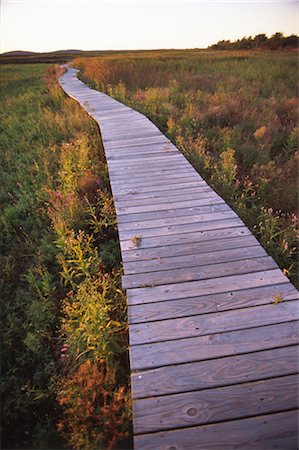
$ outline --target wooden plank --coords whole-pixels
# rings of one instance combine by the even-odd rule
[[[262,271],[279,268],[276,263],[270,256],[265,256],[263,257],[239,260],[235,261],[221,262],[219,263],[193,267],[174,269],[162,271],[157,271],[145,273],[128,275],[123,275],[122,282],[123,289],[130,289],[163,285],[189,282],[198,280],[217,279],[221,277],[226,277],[231,275],[235,275]]]
[[[134,154],[126,153],[125,156],[122,152],[121,156],[122,158],[120,160],[116,157],[108,159],[110,167],[116,169],[123,169],[126,167],[131,168],[129,167],[139,168],[144,167],[144,164],[153,164],[161,162],[174,162],[185,163],[184,158],[181,153],[175,152],[170,154],[166,154],[162,152],[157,153],[159,154],[148,153],[147,156],[142,156]]]
[[[150,194],[157,192],[161,192],[159,193],[165,192],[166,194],[174,190],[185,190],[191,188],[197,188],[204,187],[208,184],[205,181],[196,179],[192,181],[183,180],[178,184],[176,180],[174,183],[166,183],[164,182],[158,183],[154,186],[129,187],[124,188],[120,191],[118,195],[122,196],[138,194],[138,195],[145,194]]]
[[[273,284],[285,283],[289,283],[288,278],[278,269],[273,269],[254,273],[250,273],[239,275],[228,276],[210,280],[194,281],[182,283],[177,283],[151,287],[131,289],[127,291],[128,304],[139,304],[155,302],[167,300],[173,300],[186,297],[214,294],[225,292],[231,292],[242,289],[265,286]]]
[[[133,372],[131,377],[132,385],[132,398],[135,399],[180,393],[241,383],[294,374],[298,371],[298,350],[297,346],[291,346],[235,356],[227,357],[204,361],[161,367],[154,369],[141,372]]]
[[[169,218],[178,217],[189,216],[197,214],[204,214],[216,212],[230,211],[231,210],[226,203],[218,203],[220,204],[206,205],[198,207],[176,208],[171,207],[169,210],[158,211],[140,213],[136,213],[128,215],[118,216],[117,218],[118,224],[120,224],[137,221],[147,221],[153,219],[157,219],[161,218],[165,219]]]
[[[117,168],[115,169],[111,168],[109,171],[110,178],[116,181],[125,181],[129,179],[130,181],[137,180],[137,181],[142,178],[146,179],[150,179],[157,176],[162,177],[167,174],[177,174],[182,175],[183,173],[186,177],[189,174],[194,174],[194,169],[191,167],[184,164],[172,162],[166,163],[151,164],[146,167],[144,164],[143,169],[133,168],[129,170],[121,170]]]
[[[228,356],[236,355],[269,349],[289,346],[298,344],[298,322],[289,322],[281,324],[277,324],[260,327],[234,331],[226,333],[216,333],[199,337],[145,344],[130,347],[130,358],[131,370],[143,370],[170,365],[207,360]]]
[[[166,144],[168,141],[168,139],[162,135],[160,136],[149,138],[137,138],[129,140],[123,142],[121,141],[110,143],[106,143],[105,147],[109,149],[113,149],[126,148],[136,145],[157,144]],[[113,115],[110,114],[110,116],[104,116],[107,118],[109,117],[113,118]]]
[[[172,208],[177,208],[175,209],[190,207],[202,206],[206,206],[211,204],[215,204],[224,203],[224,200],[216,194],[212,193],[210,195],[202,199],[194,200],[190,200],[171,202],[171,206],[166,203],[157,203],[153,205],[145,205],[125,207],[118,207],[116,204],[116,210],[119,215],[132,214],[143,212],[147,212],[168,210]]]
[[[203,192],[208,189],[212,189],[204,182],[199,182],[202,184],[198,184],[185,187],[176,187],[176,186],[168,188],[167,186],[163,187],[158,190],[141,192],[137,189],[127,189],[126,193],[116,195],[114,199],[116,201],[136,199],[143,199],[156,198],[163,197],[167,195],[176,195],[192,193],[197,193]]]
[[[152,177],[164,178],[164,175],[183,175],[187,176],[193,174],[194,169],[180,163],[168,163],[163,163],[152,165],[144,166],[143,169],[133,168],[129,170],[111,169],[109,170],[109,174],[110,178],[117,182],[125,182],[129,179],[131,183],[136,180],[137,182],[141,179],[147,180],[151,180]]]
[[[130,345],[136,345],[148,343],[180,339],[208,335],[215,333],[225,332],[257,327],[278,323],[289,322],[299,319],[299,304],[297,300],[276,304],[270,304],[248,308],[225,311],[187,317],[171,319],[160,321],[136,324],[131,324],[130,329]]]
[[[158,228],[166,226],[182,225],[186,224],[201,223],[235,218],[239,216],[232,210],[228,210],[223,212],[216,212],[201,214],[195,214],[186,216],[178,217],[163,218],[159,219],[154,219],[147,221],[138,221],[126,223],[121,223],[119,228],[122,232],[127,231],[135,231],[141,229],[145,229]]]
[[[192,176],[197,178],[197,173],[192,168],[188,167],[176,167],[172,168],[170,167],[168,168],[164,168],[157,170],[156,167],[153,171],[149,171],[142,174],[137,173],[136,175],[124,174],[119,175],[111,173],[110,172],[109,176],[111,180],[119,185],[127,185],[127,181],[136,185],[140,184],[143,185],[142,180],[143,182],[156,180],[159,181],[163,176],[163,181],[167,181],[167,179],[177,179],[180,177],[190,177]]]
[[[142,161],[138,160],[130,160],[125,163],[124,160],[119,160],[109,161],[109,167],[112,173],[121,174],[123,175],[128,174],[145,173],[149,170],[158,170],[159,168],[176,167],[186,168],[190,168],[190,165],[181,160],[177,155],[167,155],[167,158],[163,157],[155,158],[146,158]]]
[[[243,247],[250,244],[255,245],[258,241],[250,234],[242,236],[234,236],[234,237],[215,240],[202,241],[189,243],[170,245],[158,247],[158,253],[157,251],[157,247],[124,251],[122,253],[122,258],[124,263],[133,261],[137,262],[142,261],[156,260],[160,258],[166,258],[183,256],[188,255],[215,252],[220,248],[224,250],[229,249],[237,248],[238,246]]]
[[[141,189],[145,190],[143,192],[150,190],[151,191],[156,190],[154,189],[160,190],[161,188],[169,186],[171,190],[171,185],[178,185],[178,183],[184,184],[201,182],[204,181],[195,174],[187,177],[183,175],[181,176],[168,175],[162,178],[164,179],[159,178],[156,180],[144,181],[144,184],[139,183],[136,186],[136,181],[128,182],[130,181],[120,184],[119,182],[117,186],[111,185],[113,191],[117,188],[120,194],[128,189],[132,191],[132,189],[140,191]]]
[[[147,158],[164,156],[165,154],[173,156],[178,154],[178,150],[167,150],[167,151],[157,148],[150,150],[148,150],[142,146],[136,150],[128,149],[125,151],[113,151],[115,150],[104,152],[106,153],[106,157],[108,164],[111,162],[116,162],[120,163],[127,160],[127,158],[139,158],[143,157]]]
[[[133,239],[127,240],[122,240],[120,243],[122,251],[126,251],[138,249],[143,249],[153,247],[167,246],[179,244],[181,245],[191,243],[195,243],[227,238],[246,236],[250,234],[250,231],[245,227],[235,225],[235,227],[212,230],[185,233],[180,233],[172,235],[149,237],[142,237],[137,242]],[[156,251],[155,257],[162,257],[159,251]]]
[[[162,143],[140,144],[135,144],[130,146],[130,149],[126,148],[127,149],[117,148],[113,149],[113,153],[114,152],[118,154],[124,154],[128,152],[132,152],[133,153],[135,151],[137,155],[140,151],[146,151],[155,152],[153,151],[158,150],[164,152],[166,153],[164,154],[168,154],[169,151],[174,150],[177,152],[179,152],[177,148],[170,142],[162,142]],[[101,128],[102,130],[102,125]]]
[[[231,310],[235,309],[274,303],[278,299],[285,301],[289,301],[299,299],[299,293],[290,282],[282,284],[276,284],[268,286],[223,293],[197,297],[186,298],[161,302],[157,305],[156,303],[150,303],[139,305],[128,306],[128,318],[130,324],[136,323],[147,322],[172,318],[185,317],[201,314]]]
[[[199,232],[204,231],[221,229],[239,227],[244,226],[243,222],[237,217],[225,219],[201,222],[186,223],[150,228],[142,228],[138,229],[138,235],[142,238],[154,237],[159,236],[168,236],[182,233]],[[119,235],[121,240],[128,240],[133,239],[136,234],[136,230],[122,230],[122,227],[119,227]]]
[[[158,129],[154,130],[156,129],[151,130],[151,129],[146,128],[143,130],[139,129],[129,132],[111,132],[106,134],[107,136],[105,140],[106,143],[116,143],[116,144],[134,140],[136,139],[141,140],[148,138],[157,137],[161,138],[161,133]]]
[[[243,260],[243,259],[256,258],[264,256],[268,256],[265,250],[259,245],[254,245],[250,245],[242,248],[237,248],[206,253],[194,253],[184,256],[165,258],[157,258],[149,260],[134,262],[124,262],[124,271],[125,275],[140,274],[150,272],[159,272],[179,268],[183,269],[184,268],[204,266],[221,262],[227,262]]]
[[[136,177],[136,175],[141,176],[142,174],[146,174],[155,172],[163,170],[167,170],[171,169],[172,171],[186,169],[192,169],[192,167],[188,165],[183,163],[176,158],[172,158],[168,162],[165,160],[149,161],[145,161],[141,163],[137,163],[133,162],[129,165],[121,164],[121,160],[116,162],[109,161],[109,174],[114,175],[125,178],[127,176],[132,176]]]
[[[193,199],[195,200],[204,198],[208,198],[216,194],[215,192],[208,187],[205,187],[194,193],[184,192],[180,194],[166,194],[162,196],[155,197],[154,195],[150,198],[140,198],[142,199],[135,198],[124,200],[118,199],[116,202],[119,208],[125,207],[145,205],[143,206],[165,203],[175,203],[179,201],[189,201]]]
[[[165,154],[165,152],[154,153],[150,153],[146,155],[141,155],[127,151],[126,153],[122,152],[117,154],[121,159],[116,158],[116,153],[113,152],[110,154],[115,156],[114,159],[110,159],[108,164],[111,164],[111,168],[120,170],[121,171],[129,170],[136,167],[141,170],[144,169],[145,164],[151,166],[159,163],[167,163],[167,161],[170,163],[180,163],[187,166],[191,165],[184,158],[182,154],[178,153],[170,153]]]
[[[134,427],[134,433],[138,434],[210,423],[248,417],[263,414],[285,411],[298,408],[298,397],[294,395],[298,387],[298,375],[290,375],[282,377],[218,388],[192,392],[133,401]]]
[[[222,449],[239,450],[296,450],[298,442],[298,411],[287,411],[278,413],[272,414],[208,425],[184,428],[176,430],[166,431],[135,436],[134,441],[134,446],[135,450],[182,450],[217,450]]]

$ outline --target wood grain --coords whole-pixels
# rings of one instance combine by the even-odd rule
[[[297,391],[298,383],[298,375],[290,375],[282,377],[224,387],[181,394],[170,395],[133,401],[133,410],[135,418],[134,429],[135,434],[171,429],[210,423],[263,414],[279,412],[298,408],[298,399],[293,393]]]
[[[175,225],[183,225],[187,224],[198,223],[202,224],[206,222],[212,222],[220,220],[236,218],[239,217],[231,210],[220,212],[214,212],[203,214],[196,214],[178,217],[174,217],[155,219],[150,220],[146,221],[138,221],[126,223],[122,223],[118,226],[121,232],[128,231],[133,231],[146,229],[150,228],[171,227]]]
[[[242,236],[235,236],[221,239],[204,241],[193,242],[188,244],[187,242],[158,247],[158,254],[156,248],[150,248],[140,249],[139,247],[135,249],[121,252],[124,264],[131,261],[143,261],[156,260],[164,258],[176,257],[195,254],[202,254],[211,252],[215,252],[220,248],[223,250],[237,248],[243,248],[249,245],[256,245],[257,241],[251,234],[249,234]],[[138,230],[135,234],[138,235]]]
[[[134,437],[134,446],[135,450],[217,450],[223,449],[236,450],[297,450],[298,438],[298,411],[295,410],[243,419],[214,424],[168,431],[139,435]]]
[[[271,285],[280,283],[289,282],[286,276],[278,269],[274,269],[260,272],[229,276],[210,280],[193,281],[182,283],[177,283],[151,287],[131,289],[127,292],[129,305],[136,304],[160,302],[166,300],[173,300],[188,297],[213,294],[224,292],[232,292],[237,290]]]
[[[221,262],[221,263],[243,260],[241,259],[258,258],[267,255],[266,251],[259,245],[252,245],[250,241],[245,248],[240,247],[205,253],[196,253],[196,249],[192,251],[195,253],[189,255],[183,256],[164,258],[158,258],[149,260],[134,262],[128,262],[124,263],[124,274],[129,275],[152,272],[160,272],[166,270],[176,269],[177,267],[184,268],[204,266]]]
[[[189,317],[171,319],[159,321],[136,324],[131,324],[130,329],[130,345],[134,345],[193,337],[218,333],[258,327],[271,324],[287,322],[299,320],[299,302],[295,300],[294,301],[276,304],[270,304],[248,308],[212,313],[201,315],[196,315]]]
[[[153,343],[133,346],[130,347],[130,354],[131,370],[142,370],[165,366],[190,362],[206,360],[269,349],[289,346],[298,344],[298,322],[287,322],[289,323],[277,324],[249,329],[233,331],[226,333],[214,333],[210,335],[164,342]]]
[[[216,264],[212,264],[200,266],[176,269],[172,269],[163,271],[156,271],[147,273],[128,275],[123,276],[122,283],[124,289],[140,288],[150,286],[156,286],[177,283],[183,283],[191,281],[213,279],[246,273],[250,273],[279,268],[272,258],[267,256],[264,256],[259,258],[255,258],[233,261],[219,262]]]
[[[294,374],[298,371],[298,350],[297,346],[291,346],[246,354],[178,365],[166,366],[141,372],[133,372],[132,377],[132,398],[135,399],[180,393],[235,384]]]
[[[203,214],[215,212],[221,212],[230,210],[229,206],[223,202],[223,203],[207,205],[197,207],[193,207],[187,208],[186,207],[180,208],[174,208],[172,204],[168,210],[161,211],[157,211],[138,213],[128,215],[118,216],[117,219],[119,225],[125,223],[129,223],[137,221],[147,221],[153,219],[167,218],[182,217],[198,214]]]
[[[247,289],[231,292],[227,292],[197,297],[184,298],[177,300],[164,301],[157,303],[149,303],[145,304],[128,306],[128,318],[130,324],[155,321],[183,317],[191,317],[195,315],[211,313],[255,306],[266,304],[273,304],[276,298],[281,298],[284,302],[286,301],[299,299],[299,293],[290,282],[282,284],[272,284],[269,286]]]
[[[150,237],[163,236],[167,236],[175,234],[206,231],[211,230],[239,227],[244,226],[243,222],[237,217],[233,217],[229,218],[210,221],[195,222],[187,223],[179,223],[172,225],[150,228],[142,228],[138,229],[138,234],[143,238]],[[122,227],[120,227],[119,235],[121,240],[129,240],[133,238],[136,234],[136,230],[129,231],[125,230],[123,231]]]
[[[182,233],[160,236],[148,237],[144,237],[138,233],[136,234],[141,237],[138,242],[133,239],[125,240],[121,240],[120,245],[123,252],[131,250],[151,248],[155,247],[163,249],[164,246],[179,245],[183,245],[193,243],[202,243],[208,241],[216,241],[222,239],[245,236],[250,235],[250,232],[245,226],[236,226],[229,228],[223,228],[212,230]],[[163,251],[156,250],[155,255],[157,257],[163,257]]]

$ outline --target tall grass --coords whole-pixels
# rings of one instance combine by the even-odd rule
[[[72,448],[76,449],[111,448],[121,441],[128,439],[130,432],[130,410],[125,297],[121,289],[120,279],[121,271],[115,214],[108,179],[106,162],[96,125],[75,102],[65,97],[57,82],[58,67],[37,66],[5,66],[2,70],[1,80],[2,90],[0,199],[2,232],[0,237],[2,350],[2,443],[4,448]]]
[[[104,91],[121,101],[144,113],[168,135],[195,167],[238,213],[293,282],[297,283],[297,273],[298,267],[296,250],[297,234],[298,200],[297,184],[298,180],[298,139],[297,58],[293,52],[241,51],[226,52],[202,51],[180,51],[104,57],[100,58],[78,58],[73,64],[81,70],[81,78],[96,88]]]

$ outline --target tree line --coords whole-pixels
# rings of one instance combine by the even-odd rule
[[[277,32],[269,38],[264,34],[257,34],[254,38],[251,36],[236,40],[232,42],[229,40],[222,40],[217,43],[210,46],[209,48],[218,50],[245,49],[258,49],[281,50],[287,48],[294,48],[298,47],[299,39],[297,35],[291,35],[285,38],[282,32]]]

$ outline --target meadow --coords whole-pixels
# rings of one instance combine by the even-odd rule
[[[127,341],[126,301],[121,286],[121,265],[115,213],[109,183],[106,161],[97,127],[91,118],[72,100],[66,97],[57,82],[60,71],[59,66],[37,65],[7,65],[1,68],[1,124],[0,219],[1,233],[0,237],[2,366],[1,395],[2,449],[64,449],[106,449],[130,445],[131,419]]]
[[[172,140],[209,184],[231,205],[291,280],[298,286],[297,231],[298,203],[298,123],[297,58],[295,51],[245,50],[241,51],[191,50],[187,51],[158,51],[141,54],[111,55],[99,58],[77,58],[72,64],[81,70],[80,78],[92,87],[107,93],[111,96],[145,114]]]

